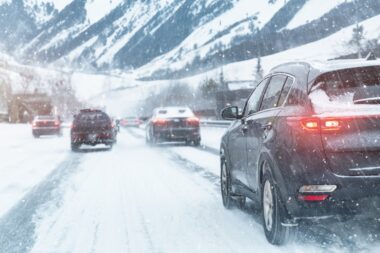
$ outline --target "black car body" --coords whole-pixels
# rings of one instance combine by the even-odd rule
[[[81,110],[79,114],[75,116],[71,129],[71,147],[74,152],[83,144],[90,145],[94,146],[98,144],[103,144],[107,145],[111,147],[116,141],[116,134],[111,120],[109,116],[105,113],[100,110],[88,109],[84,109],[86,110]]]
[[[32,122],[32,133],[35,138],[38,138],[43,135],[58,135],[58,136],[62,135],[61,126],[61,122],[59,118],[60,117],[55,116],[45,115],[39,115],[41,116],[36,116]]]
[[[336,217],[350,217],[360,215],[380,218],[380,61],[364,61],[299,62],[284,64],[274,68],[257,86],[246,103],[243,113],[239,115],[237,106],[224,109],[221,115],[226,119],[236,119],[222,139],[221,150],[221,178],[223,202],[226,207],[230,207],[232,199],[243,205],[246,197],[256,200],[263,211],[263,226],[268,240],[274,244],[283,244],[292,230],[300,221]]]
[[[200,124],[199,119],[195,117],[193,113],[189,108],[185,107],[165,107],[161,108],[158,108],[153,111],[153,115],[148,122],[146,128],[146,139],[147,143],[169,142],[173,141],[178,142],[185,142],[188,144],[200,145],[201,138],[200,133]]]

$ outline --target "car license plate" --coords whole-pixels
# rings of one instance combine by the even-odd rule
[[[93,142],[94,141],[96,140],[97,136],[96,134],[89,134],[88,137],[89,140]]]

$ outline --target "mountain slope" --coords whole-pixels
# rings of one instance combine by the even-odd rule
[[[114,68],[133,69],[138,68],[142,78],[158,79],[174,77],[181,77],[204,71],[229,63],[272,54],[298,46],[325,38],[348,26],[380,14],[380,2],[376,0],[294,0],[279,0],[275,1],[261,0],[224,0],[136,0],[132,1],[112,0],[2,0],[0,4],[0,24],[3,28],[0,32],[0,44],[3,49],[25,63],[54,64],[58,66],[70,66],[83,69],[109,70]]]

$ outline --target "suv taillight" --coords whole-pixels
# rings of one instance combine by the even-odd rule
[[[160,126],[165,125],[168,121],[167,119],[161,118],[156,118],[152,120],[153,124],[156,125]]]
[[[294,127],[299,127],[305,131],[305,132],[314,133],[334,133],[338,132],[343,128],[344,124],[344,119],[340,118],[330,118],[310,117],[288,117],[287,120],[289,125],[290,125]]]
[[[186,121],[188,125],[195,126],[199,126],[200,121],[199,120],[199,119],[195,117],[190,117],[192,118],[187,118]]]

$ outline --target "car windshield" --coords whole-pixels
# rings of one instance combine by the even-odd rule
[[[380,0],[0,0],[0,253],[244,253],[249,252],[380,253]]]

